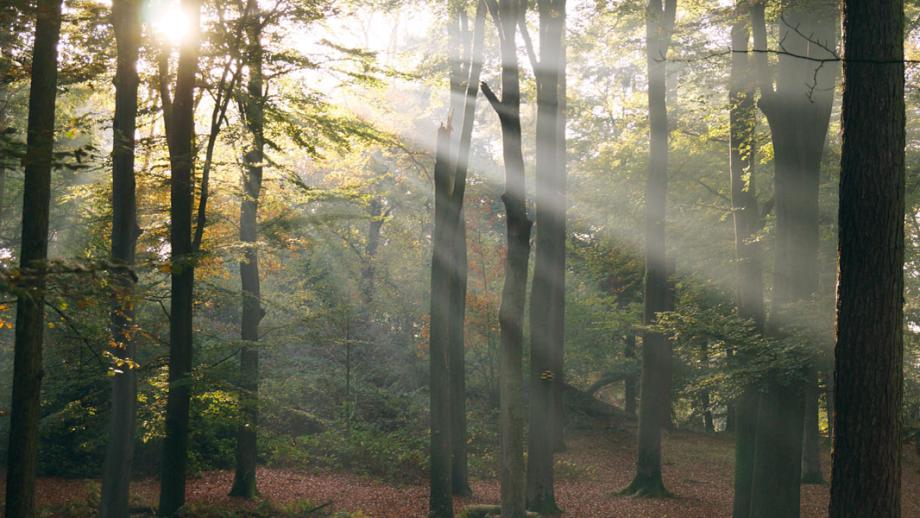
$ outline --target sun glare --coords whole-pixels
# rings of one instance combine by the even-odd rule
[[[155,1],[150,3],[147,12],[147,20],[156,37],[174,46],[180,45],[187,40],[192,31],[191,22],[188,15],[177,1]]]

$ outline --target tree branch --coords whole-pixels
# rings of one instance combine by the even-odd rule
[[[495,111],[501,116],[503,110],[503,106],[501,102],[496,95],[491,89],[485,81],[480,83],[481,90],[484,96],[489,102]]]
[[[535,52],[533,43],[528,30],[525,17],[521,16],[519,19],[519,26],[525,45],[528,57],[535,77],[537,76],[540,64]]]

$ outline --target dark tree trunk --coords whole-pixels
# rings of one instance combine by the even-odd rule
[[[5,516],[9,518],[32,518],[34,514],[34,491],[37,462],[41,380],[43,376],[42,355],[44,320],[45,283],[48,237],[58,58],[57,50],[61,21],[61,0],[38,0],[29,99],[27,145],[24,181],[20,266],[25,290],[17,298],[12,393],[6,479]]]
[[[629,375],[624,381],[624,389],[625,399],[624,408],[627,414],[634,416],[636,415],[636,403],[638,390],[638,378],[634,375]],[[636,337],[633,333],[626,336],[626,343],[624,349],[624,357],[631,359],[636,359]]]
[[[369,222],[364,254],[364,264],[362,269],[361,290],[365,312],[363,325],[369,341],[373,338],[373,332],[369,307],[374,303],[376,270],[374,262],[379,246],[382,227],[388,214],[383,212],[383,204],[380,198],[374,196],[369,203]]]
[[[430,489],[429,518],[451,518],[453,514],[451,479],[450,406],[448,354],[449,338],[449,325],[448,320],[450,300],[449,291],[449,255],[451,251],[447,224],[449,215],[450,151],[450,134],[448,129],[441,127],[438,133],[434,175],[435,187],[435,215],[434,220],[432,265],[431,269],[429,349],[430,373]]]
[[[646,188],[645,232],[646,248],[645,297],[643,323],[654,324],[658,313],[668,309],[668,265],[666,255],[665,232],[668,156],[668,121],[666,101],[666,63],[662,58],[669,48],[676,12],[676,0],[650,0],[646,11],[647,63],[649,78],[648,97],[650,133],[649,164]],[[670,343],[664,335],[648,330],[643,335],[641,389],[639,416],[638,452],[635,478],[622,494],[647,497],[667,496],[668,492],[664,486],[661,473],[661,431],[663,424],[670,421],[670,374],[671,350]]]
[[[454,266],[450,272],[450,294],[449,349],[451,432],[451,481],[453,494],[459,496],[470,496],[472,492],[469,482],[467,442],[465,359],[465,310],[467,291],[467,260],[466,229],[461,210],[451,235],[453,248],[452,255]]]
[[[708,390],[703,390],[701,393],[701,406],[704,430],[707,433],[711,433],[715,431],[712,411],[710,408],[710,394]]]
[[[468,269],[466,229],[463,207],[473,128],[475,120],[475,111],[483,60],[486,8],[482,1],[477,4],[472,39],[472,47],[468,63],[468,75],[464,94],[461,129],[455,159],[450,198],[449,233],[453,248],[453,264],[450,270],[450,318],[449,355],[451,411],[451,448],[452,490],[455,495],[466,496],[472,494],[469,482],[467,445],[465,355],[465,319]]]
[[[113,264],[126,269],[113,274],[112,308],[110,325],[114,355],[121,360],[135,359],[136,347],[133,336],[135,278],[130,269],[134,266],[136,242],[139,232],[137,217],[134,165],[138,87],[139,81],[136,69],[141,35],[140,4],[135,0],[115,0],[112,5],[112,21],[115,32],[117,48],[117,60],[115,82],[115,113],[113,122],[112,181],[112,242],[111,257]],[[112,414],[109,439],[103,470],[100,514],[104,518],[118,518],[128,515],[129,491],[136,425],[136,373],[131,362],[116,366],[112,387]]]
[[[244,256],[239,265],[241,281],[241,338],[244,344],[240,351],[240,390],[239,394],[240,418],[237,440],[235,478],[229,495],[252,499],[258,494],[256,476],[257,437],[259,398],[259,324],[265,313],[261,305],[258,257],[258,209],[261,190],[264,158],[263,116],[263,90],[261,28],[262,21],[257,1],[248,0],[246,10],[246,31],[249,78],[246,92],[242,103],[249,140],[244,158],[243,189],[240,212],[240,240],[244,247]]]
[[[812,299],[817,289],[818,205],[819,169],[831,111],[836,68],[788,55],[779,55],[775,90],[768,72],[765,53],[757,53],[761,95],[760,106],[769,123],[774,147],[776,228],[775,233],[775,260],[771,322],[767,332],[780,337],[784,325],[795,310],[791,305]],[[803,383],[790,382],[783,372],[769,375],[760,397],[755,443],[750,517],[799,517],[805,387]],[[825,47],[833,48],[836,41],[836,8],[833,4],[808,6],[786,5],[783,9],[779,36],[785,50],[793,54],[821,58],[833,57]],[[755,49],[767,49],[763,2],[757,2],[751,7]]]
[[[845,0],[844,5],[844,88],[841,119],[842,139],[839,223],[835,405],[836,411],[830,509],[830,518],[868,517],[893,518],[901,516],[901,405],[902,401],[904,216],[905,204],[905,127],[903,47],[904,21],[902,1]]]
[[[754,70],[748,53],[750,36],[749,3],[745,0],[737,4],[732,32],[732,56],[730,86],[730,168],[731,193],[735,239],[735,253],[737,264],[735,297],[739,317],[753,321],[757,330],[762,332],[764,321],[763,282],[761,253],[756,237],[762,226],[756,195],[756,140],[755,136],[756,118],[754,99]],[[734,406],[733,430],[735,434],[735,460],[733,518],[747,518],[750,512],[751,481],[753,464],[758,396],[757,387],[746,387]],[[739,352],[733,355],[733,360],[741,363],[749,359]]]
[[[527,509],[543,514],[556,514],[560,511],[555,501],[553,459],[556,440],[556,425],[561,416],[556,414],[556,393],[563,380],[557,349],[563,348],[565,243],[565,216],[566,212],[564,163],[560,156],[561,132],[563,126],[559,123],[560,109],[563,40],[565,0],[539,0],[538,5],[540,20],[540,61],[536,69],[537,97],[536,170],[536,252],[534,276],[530,302],[530,332],[531,340],[530,363],[529,424],[527,470]]]
[[[192,380],[193,334],[192,323],[194,270],[195,259],[192,246],[192,224],[194,148],[194,92],[199,48],[198,33],[200,6],[198,0],[184,0],[182,4],[189,16],[194,33],[180,52],[174,98],[166,115],[170,120],[167,137],[171,169],[170,196],[171,203],[170,214],[171,276],[169,387],[166,407],[165,430],[160,477],[159,516],[174,516],[184,504],[189,425],[189,411]]]
[[[524,413],[522,368],[523,324],[532,223],[526,214],[525,181],[521,131],[519,71],[516,42],[516,30],[524,15],[524,5],[515,0],[500,0],[498,8],[498,26],[501,42],[502,68],[502,97],[500,101],[484,83],[481,89],[499,116],[502,133],[503,155],[506,182],[503,197],[506,213],[507,251],[505,262],[505,277],[499,314],[501,342],[500,363],[500,411],[501,463],[500,468],[501,490],[501,515],[506,518],[523,518],[525,514],[525,470],[523,452]]]
[[[556,132],[557,144],[556,159],[558,163],[557,169],[559,185],[559,199],[564,212],[555,229],[560,244],[554,255],[554,269],[559,278],[553,284],[560,307],[554,310],[554,342],[556,346],[552,348],[553,370],[556,374],[557,379],[553,386],[553,413],[550,422],[553,427],[554,452],[563,452],[566,448],[564,433],[564,390],[565,380],[564,357],[565,327],[565,282],[566,260],[566,222],[567,202],[566,196],[567,168],[566,111],[567,82],[566,23],[566,2],[557,0],[556,4],[559,10],[560,40],[558,54],[558,96],[556,110],[556,121],[558,128]],[[547,32],[552,35],[552,31]]]

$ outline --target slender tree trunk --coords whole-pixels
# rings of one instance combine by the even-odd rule
[[[450,139],[449,129],[441,127],[438,133],[434,175],[435,183],[435,219],[432,239],[433,243],[432,265],[431,270],[429,350],[430,370],[430,485],[429,518],[451,518],[453,514],[451,483],[450,405],[448,356],[449,336],[448,316],[450,303],[449,288],[450,241],[446,228],[449,215]]]
[[[167,115],[171,120],[167,127],[171,170],[170,195],[171,202],[170,217],[171,275],[170,334],[169,389],[166,408],[165,431],[160,477],[160,493],[158,515],[174,517],[184,504],[189,426],[189,411],[192,383],[193,332],[192,325],[194,266],[195,261],[192,245],[192,223],[194,150],[194,93],[198,64],[199,41],[198,36],[200,5],[199,0],[183,0],[182,4],[193,28],[193,33],[180,52],[174,97]]]
[[[482,91],[498,114],[502,131],[503,156],[506,178],[505,191],[502,197],[506,211],[507,253],[505,261],[505,277],[499,314],[501,342],[500,363],[500,416],[499,423],[501,442],[501,515],[505,518],[522,518],[526,515],[523,446],[524,413],[522,368],[523,322],[532,223],[526,214],[525,181],[521,131],[519,71],[516,43],[516,30],[524,15],[524,5],[516,0],[500,0],[498,8],[498,25],[501,42],[502,68],[502,98],[500,102],[487,85],[482,84]]]
[[[808,368],[805,390],[803,443],[802,458],[802,472],[801,479],[804,484],[824,484],[820,454],[819,408],[818,401],[820,392],[818,384],[817,368],[813,365]]]
[[[715,430],[711,405],[710,391],[707,389],[703,389],[700,394],[700,400],[701,412],[703,420],[703,428],[705,433],[713,433]],[[710,356],[708,342],[703,342],[701,345],[701,349],[704,365],[708,365]]]
[[[244,246],[244,256],[239,265],[241,280],[241,338],[244,343],[240,351],[240,419],[237,441],[235,478],[229,495],[252,499],[258,494],[256,475],[259,392],[259,324],[265,313],[261,305],[258,257],[258,209],[261,190],[264,156],[263,119],[263,92],[261,26],[262,20],[256,0],[248,0],[246,10],[246,30],[249,79],[243,104],[246,125],[249,135],[248,149],[244,155],[243,194],[240,211],[240,240]]]
[[[905,197],[904,17],[902,0],[845,0],[844,5],[844,88],[841,119],[842,139],[839,220],[836,369],[835,374],[835,403],[836,411],[830,511],[830,518],[868,517],[891,518],[901,517],[901,415],[902,403],[904,219]]]
[[[750,33],[749,2],[742,0],[737,4],[732,32],[732,56],[730,86],[730,177],[735,238],[735,253],[737,264],[735,297],[739,317],[753,321],[756,329],[762,333],[764,321],[763,282],[761,252],[756,237],[762,228],[756,195],[756,108],[754,102],[754,72],[750,55],[746,53],[749,48]],[[734,408],[735,458],[733,518],[747,518],[750,512],[751,485],[758,404],[758,392],[756,387],[750,386],[744,389]],[[732,360],[741,363],[750,359],[737,351]]]
[[[127,270],[113,273],[111,327],[113,354],[122,361],[136,357],[136,345],[133,338],[135,276],[130,270],[134,264],[136,243],[139,232],[137,216],[134,167],[135,157],[135,137],[139,78],[136,71],[141,33],[139,3],[135,0],[114,0],[112,7],[112,21],[115,31],[117,47],[116,90],[116,111],[113,122],[112,181],[112,263]],[[129,491],[136,425],[136,375],[132,362],[116,366],[112,387],[112,414],[109,440],[103,470],[100,514],[104,518],[116,518],[128,515]]]
[[[57,52],[61,21],[61,0],[39,0],[37,7],[35,37],[33,50],[28,117],[27,149],[24,164],[25,171],[20,261],[24,290],[17,298],[12,392],[6,480],[5,517],[10,518],[32,518],[34,514],[34,491],[37,461],[41,381],[43,376],[42,359],[46,266],[48,246],[48,236],[57,75]]]
[[[565,336],[565,282],[566,260],[566,217],[564,211],[554,229],[560,244],[553,255],[555,272],[558,277],[553,283],[556,299],[560,306],[553,311],[554,318],[553,325],[554,334],[553,341],[556,346],[552,348],[553,370],[556,374],[556,381],[553,385],[553,415],[550,421],[554,431],[554,452],[563,452],[566,448],[564,432],[564,424],[565,420],[563,395],[565,383],[564,354]],[[559,198],[563,210],[567,211],[566,187],[567,179],[567,142],[566,138],[567,110],[567,65],[566,34],[566,1],[556,0],[557,8],[559,12],[560,37],[558,63],[558,95],[556,115],[557,130],[556,135],[558,148],[556,152]],[[547,31],[551,36],[553,31]]]
[[[636,416],[636,403],[638,390],[638,378],[634,375],[630,375],[624,381],[624,390],[625,398],[624,409],[630,415]],[[631,333],[626,336],[626,343],[624,349],[624,357],[631,359],[636,359],[636,336]]]
[[[557,387],[562,381],[561,368],[556,350],[562,347],[564,318],[565,220],[565,181],[563,163],[559,156],[561,140],[559,118],[565,0],[539,0],[538,5],[540,20],[540,62],[536,68],[537,96],[536,177],[536,253],[533,285],[530,301],[530,395],[527,471],[527,509],[543,514],[557,514],[559,509],[555,501],[553,463],[558,415],[555,406]]]
[[[455,168],[452,180],[450,207],[450,236],[453,246],[453,266],[450,271],[450,323],[449,352],[451,415],[452,490],[455,495],[464,496],[472,494],[469,482],[467,445],[465,358],[465,319],[468,273],[466,227],[463,207],[473,128],[475,120],[475,111],[483,60],[486,9],[484,1],[479,1],[477,6],[472,37],[472,47],[469,57],[468,75],[464,97],[461,128],[455,159]]]
[[[366,310],[363,324],[366,334],[373,335],[371,327],[369,309],[374,301],[375,282],[376,272],[374,261],[379,246],[381,231],[389,211],[383,213],[383,204],[380,198],[374,196],[369,203],[369,220],[365,251],[364,265],[362,269],[361,292]],[[367,336],[368,341],[373,336]]]
[[[662,59],[667,52],[673,30],[676,11],[676,0],[650,0],[646,11],[647,62],[649,78],[648,95],[650,134],[649,165],[646,189],[646,260],[644,324],[654,324],[658,313],[668,309],[668,263],[666,257],[665,232],[668,156],[668,121],[666,101],[666,62]],[[670,345],[665,335],[647,330],[643,336],[641,388],[636,476],[622,494],[647,497],[656,497],[669,495],[662,481],[661,466],[661,429],[664,423],[670,421]]]

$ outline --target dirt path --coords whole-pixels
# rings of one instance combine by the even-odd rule
[[[635,499],[616,496],[616,491],[626,486],[631,479],[634,463],[634,433],[629,430],[610,428],[576,433],[569,440],[569,450],[559,456],[557,499],[566,516],[576,518],[714,518],[731,516],[733,446],[730,438],[680,432],[666,433],[663,442],[664,474],[666,485],[677,496],[667,499]],[[320,503],[331,501],[335,510],[361,511],[370,518],[425,518],[427,509],[428,488],[422,485],[396,486],[345,473],[308,473],[294,470],[262,469],[258,472],[262,497],[282,506],[305,500]],[[240,502],[225,496],[232,481],[231,472],[209,472],[202,477],[188,480],[188,501],[207,506],[238,507]],[[56,505],[85,497],[92,492],[92,482],[78,480],[42,479],[38,488],[38,498],[41,506]],[[910,490],[920,485],[920,464],[911,451],[905,455],[903,517],[920,517],[920,493]],[[826,517],[828,490],[826,486],[802,486],[802,518]],[[468,503],[497,503],[499,496],[497,480],[473,481],[475,497],[458,501],[458,509]],[[156,503],[157,485],[153,479],[134,483],[134,500],[147,506]],[[825,472],[829,466],[829,459],[825,458]]]

